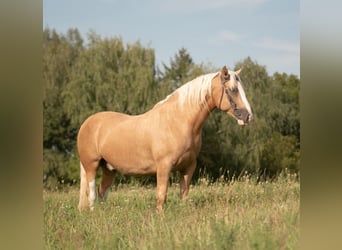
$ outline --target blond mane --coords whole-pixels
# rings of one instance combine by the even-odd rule
[[[200,76],[188,82],[179,88],[175,91],[179,94],[179,101],[181,105],[182,105],[186,103],[191,104],[195,106],[200,106],[206,104],[206,95],[211,96],[211,87],[212,79],[220,72],[215,72],[217,73],[211,73]]]

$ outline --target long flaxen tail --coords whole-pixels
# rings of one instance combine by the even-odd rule
[[[80,211],[86,207],[90,206],[89,205],[88,198],[88,193],[89,193],[87,189],[88,183],[87,184],[86,172],[82,163],[80,161],[80,192],[79,203],[78,208]]]

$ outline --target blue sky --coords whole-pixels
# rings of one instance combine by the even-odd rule
[[[258,63],[266,66],[269,74],[276,72],[283,72],[300,76],[300,4],[298,0],[145,0],[43,0],[43,27],[55,28],[57,32],[65,33],[68,28],[78,28],[84,38],[89,31],[93,30],[102,37],[112,37],[121,36],[125,43],[133,43],[139,40],[143,46],[154,48],[158,65],[162,62],[167,64],[180,48],[185,47],[189,52],[195,62],[207,64],[219,68],[225,65],[232,67],[238,62],[249,56]]]

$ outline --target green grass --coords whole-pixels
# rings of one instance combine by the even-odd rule
[[[94,212],[86,211],[79,213],[77,209],[78,199],[78,190],[74,189],[67,192],[44,192],[43,196],[44,204],[44,249],[273,249],[299,249],[299,209],[300,187],[299,182],[294,175],[284,174],[274,181],[258,183],[252,178],[246,176],[237,181],[233,181],[228,183],[220,182],[209,185],[205,179],[200,180],[198,185],[191,186],[188,202],[179,202],[179,187],[174,184],[169,188],[167,202],[165,206],[163,215],[157,214],[155,207],[155,188],[135,185],[126,186],[122,185],[112,189],[106,203],[97,203]]]

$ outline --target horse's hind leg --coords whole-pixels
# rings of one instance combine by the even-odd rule
[[[99,198],[102,200],[100,201],[104,201],[107,199],[108,193],[113,182],[115,171],[108,163],[104,166],[102,166],[102,178],[101,183],[98,190]]]

